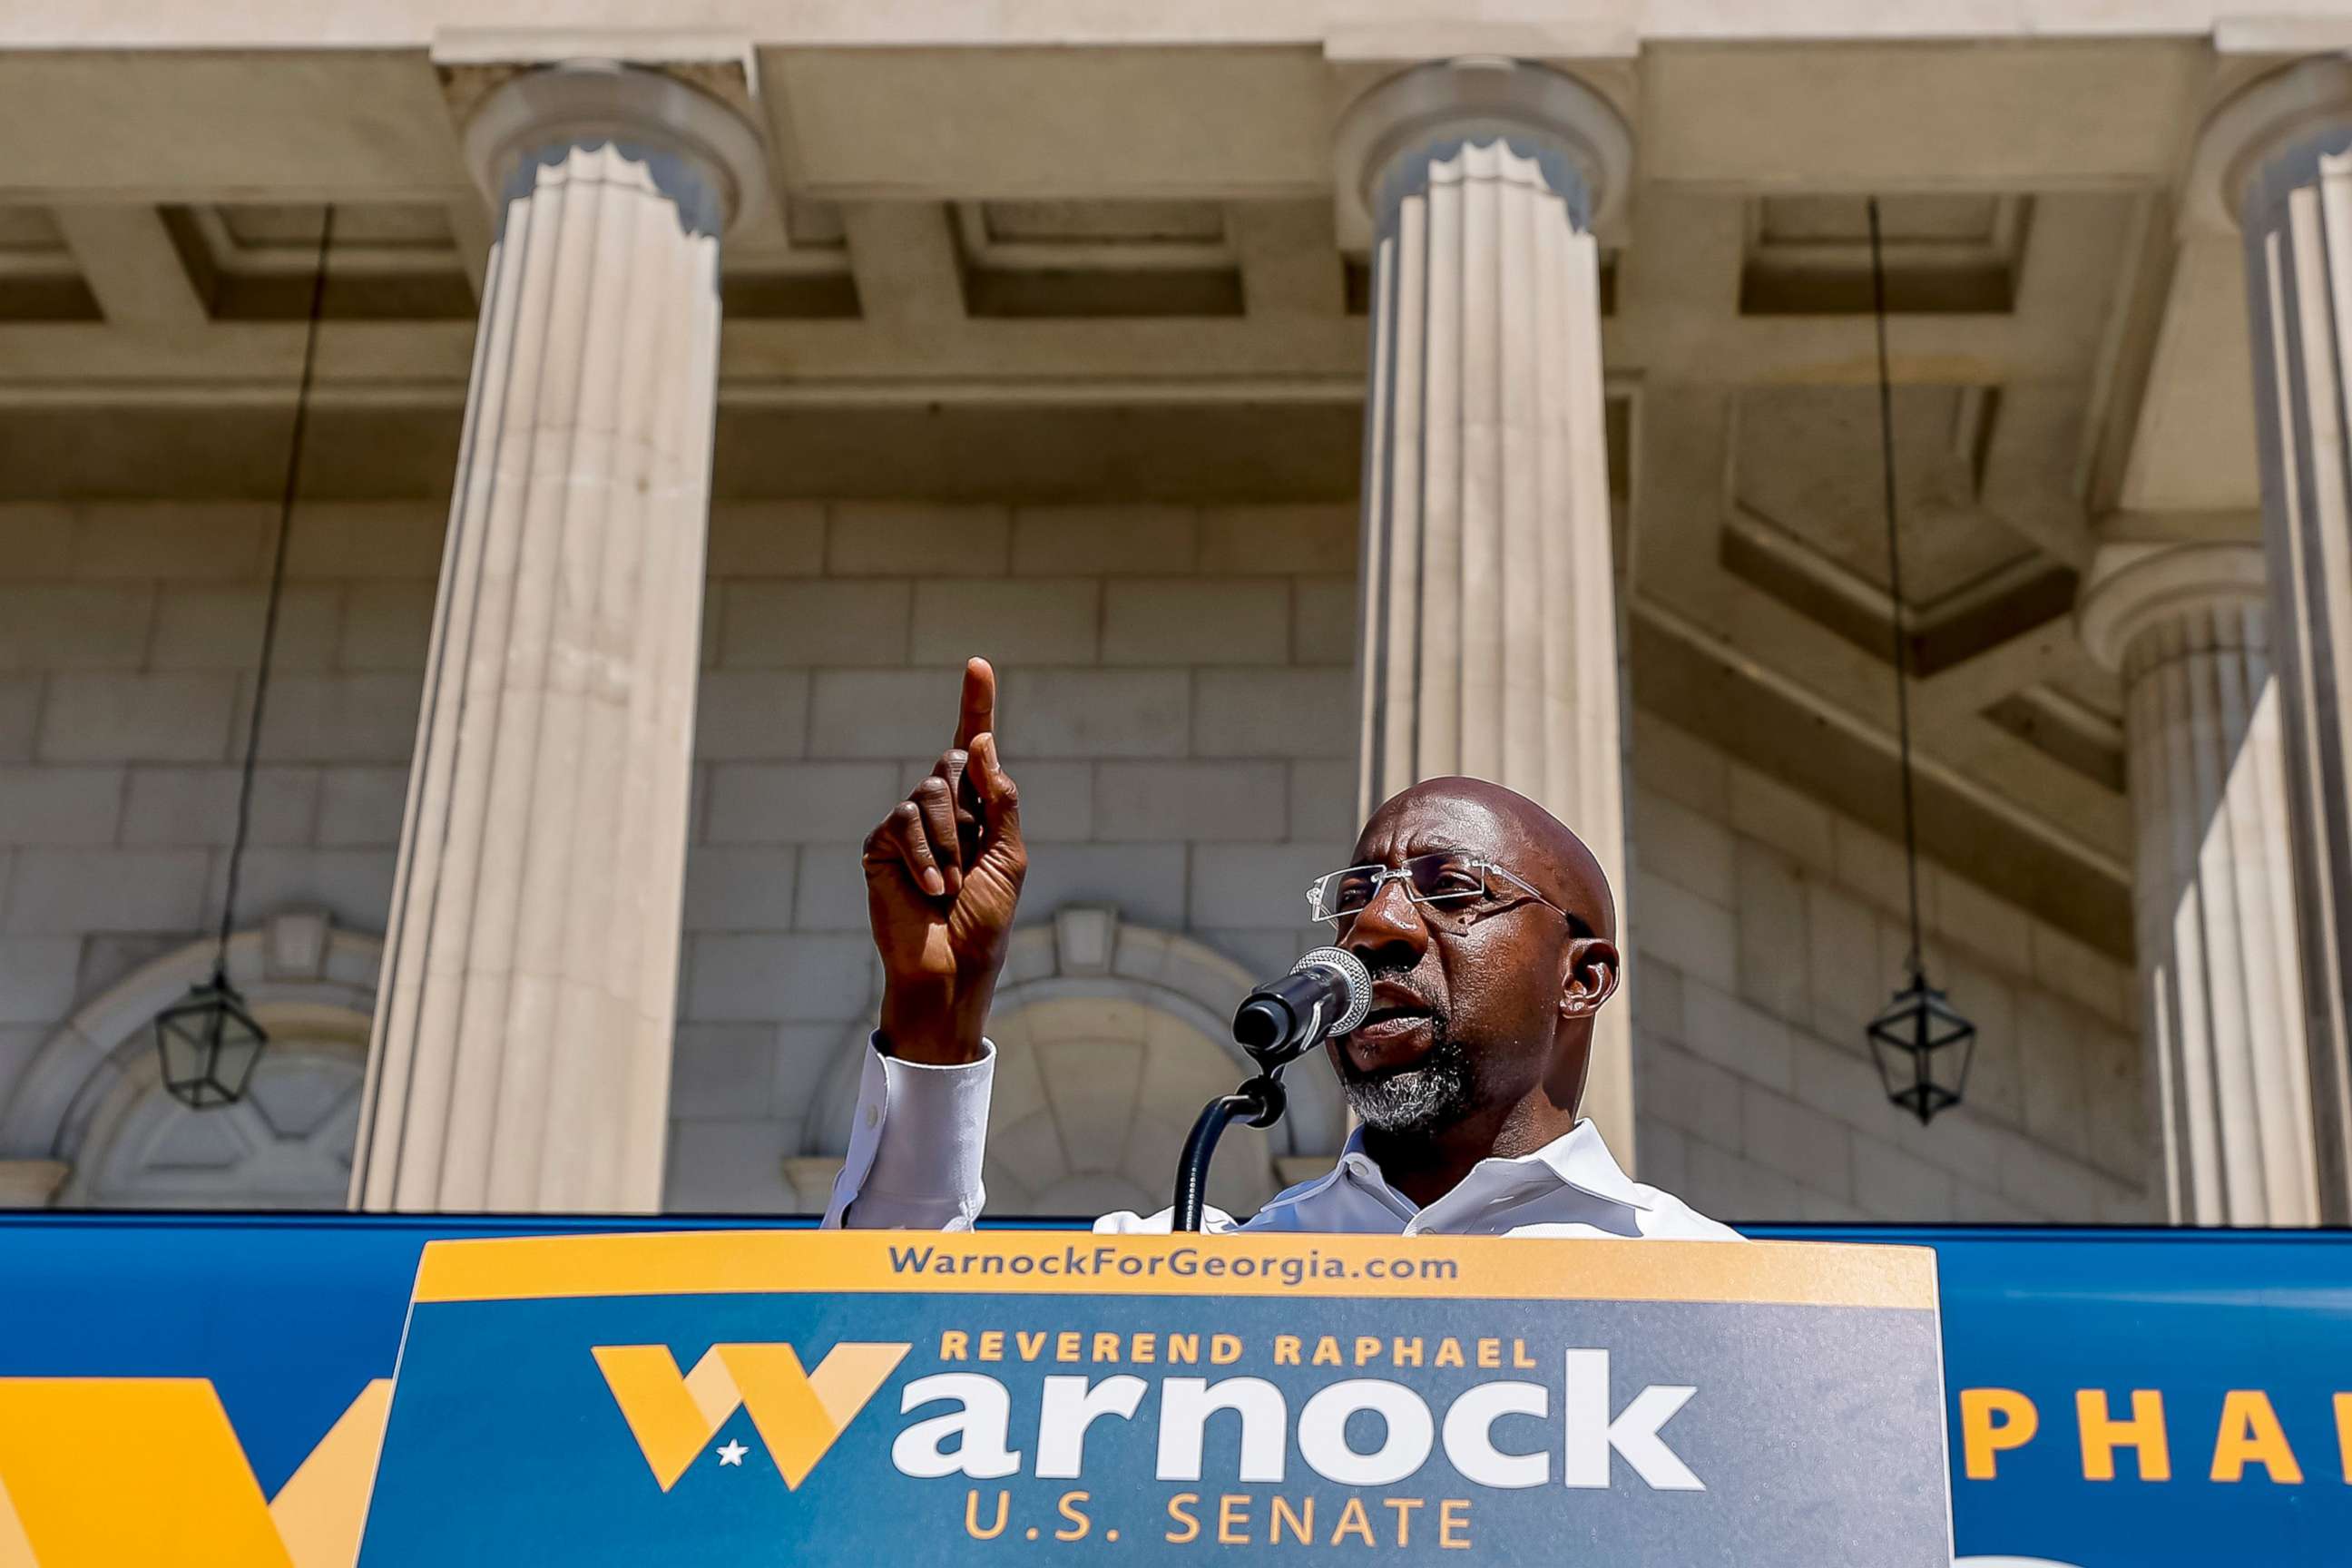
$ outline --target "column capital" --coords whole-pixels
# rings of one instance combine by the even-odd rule
[[[1556,190],[1569,201],[1577,226],[1589,231],[1614,220],[1631,184],[1632,136],[1624,119],[1599,92],[1574,78],[1546,67],[1498,57],[1470,57],[1417,66],[1380,83],[1349,105],[1335,133],[1335,166],[1342,233],[1375,228],[1411,176],[1413,159],[1423,164],[1463,142],[1502,141],[1539,162]]]
[[[2267,605],[2266,563],[2261,547],[2251,543],[2220,542],[2181,544],[2134,543],[2104,545],[2097,551],[2077,605],[2077,629],[2085,647],[2105,668],[2122,670],[2132,643],[2147,630],[2171,618],[2216,608]]]
[[[495,208],[511,195],[511,184],[527,164],[571,146],[613,145],[643,151],[688,225],[715,233],[738,227],[761,214],[771,200],[764,144],[744,110],[749,106],[749,68],[709,62],[656,67],[583,56],[544,64],[444,66],[445,85],[459,123],[467,168]],[[685,174],[669,189],[665,175]]]
[[[2318,155],[2352,148],[2352,52],[2309,58],[2258,78],[2229,97],[2209,115],[2199,133],[2182,189],[2179,224],[2181,232],[2225,235],[2240,232],[2249,195],[2264,177],[2300,185],[2315,176]]]

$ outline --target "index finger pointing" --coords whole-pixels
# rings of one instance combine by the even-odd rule
[[[968,750],[979,735],[993,731],[995,725],[996,680],[992,668],[985,658],[976,658],[968,660],[964,672],[960,713],[954,743],[955,748]]]

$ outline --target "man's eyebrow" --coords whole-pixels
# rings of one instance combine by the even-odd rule
[[[1408,838],[1403,847],[1406,859],[1428,854],[1456,854],[1483,857],[1486,853],[1444,838],[1431,838],[1416,835]]]

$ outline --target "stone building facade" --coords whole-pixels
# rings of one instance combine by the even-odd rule
[[[1364,802],[1442,770],[1503,777],[1587,831],[1619,886],[1630,960],[1591,1109],[1642,1175],[1731,1218],[2305,1222],[2345,1217],[2344,816],[2336,654],[2347,566],[2340,283],[2352,247],[2352,29],[2164,7],[1956,37],[1924,8],[1878,8],[1843,37],[1793,4],[1725,24],[1665,6],[1620,23],[1423,23],[1366,0],[1168,26],[1044,6],[1010,20],[708,6],[694,32],[488,31],[419,4],[326,40],[290,6],[205,19],[135,5],[0,22],[0,139],[16,166],[0,234],[0,1199],[32,1203],[774,1212],[817,1207],[841,1152],[875,992],[856,847],[946,741],[961,658],[993,657],[1035,863],[993,1031],[1003,1051],[990,1186],[1006,1213],[1157,1205],[1191,1114],[1237,1071],[1222,1024],[1244,985],[1311,943],[1301,890],[1342,860]],[[1928,970],[1981,1031],[1965,1105],[1923,1127],[1886,1102],[1862,1031],[1903,977],[1906,923],[1864,197],[1884,212]],[[162,1089],[146,1026],[213,962],[312,268],[328,204],[337,222],[229,968],[273,1036],[245,1102],[191,1112]],[[1218,1196],[1242,1208],[1329,1159],[1347,1126],[1327,1072],[1312,1069],[1281,1127],[1230,1143]]]

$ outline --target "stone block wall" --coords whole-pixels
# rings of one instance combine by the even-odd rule
[[[712,520],[668,1201],[679,1209],[800,1207],[784,1163],[801,1151],[811,1100],[875,998],[856,854],[861,837],[950,739],[960,659],[983,650],[1000,663],[1005,756],[1023,785],[1034,863],[1026,919],[1074,901],[1115,903],[1129,921],[1186,933],[1254,973],[1278,969],[1318,935],[1301,918],[1307,879],[1345,858],[1352,819],[1352,509],[1024,508],[780,503],[721,505]],[[2145,1215],[2147,1125],[2127,973],[1936,866],[1926,868],[1933,970],[1983,1030],[1969,1107],[1922,1130],[1885,1103],[1862,1046],[1862,1024],[1894,985],[1903,947],[1897,847],[1671,728],[1634,716],[1631,915],[1642,1174],[1727,1217],[2121,1218]],[[218,917],[275,509],[177,505],[0,508],[0,1101],[59,1023],[147,958],[200,938]],[[445,520],[437,506],[313,505],[298,513],[238,923],[299,907],[380,933],[390,890]]]
[[[149,959],[206,935],[219,920],[276,522],[272,506],[179,504],[0,507],[0,1103],[62,1020]],[[380,933],[389,900],[441,547],[443,514],[432,506],[316,506],[299,514],[293,533],[240,898],[241,926],[284,909],[321,910],[353,930]]]
[[[865,834],[952,740],[961,661],[984,652],[1000,668],[1002,750],[1022,792],[1032,862],[1024,921],[1078,901],[1115,905],[1127,921],[1190,934],[1252,971],[1279,969],[1311,942],[1302,896],[1311,876],[1339,865],[1352,835],[1352,508],[1002,508],[840,503],[722,508],[714,519],[699,729],[698,810],[689,860],[668,1203],[678,1209],[799,1207],[782,1163],[802,1150],[810,1102],[877,998],[857,852]]]
[[[1908,938],[1901,847],[1732,760],[1694,735],[1636,714],[1631,814],[1635,873],[1630,905],[1640,1173],[1723,1218],[2116,1222],[2162,1219],[2150,1179],[2150,1130],[2130,971],[1932,862],[1920,867],[1928,972],[1980,1030],[1965,1105],[1924,1127],[1888,1102],[1865,1043],[1864,1026],[1901,982]]]

